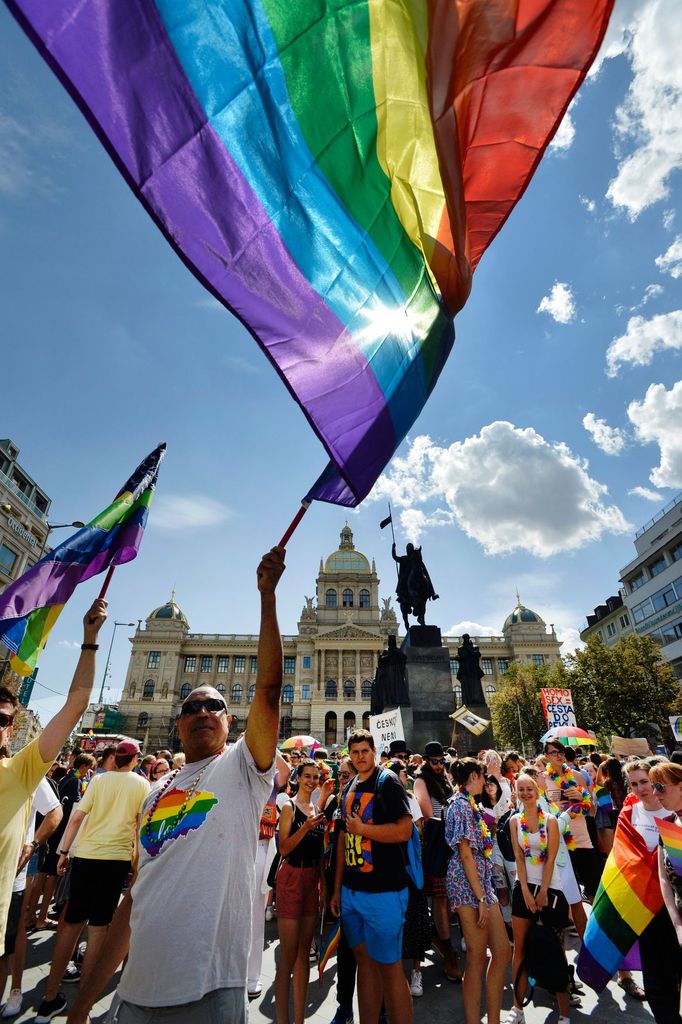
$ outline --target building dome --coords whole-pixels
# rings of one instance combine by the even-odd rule
[[[188,625],[186,617],[173,598],[170,601],[154,610],[149,616],[149,620],[159,620],[176,621]]]
[[[545,626],[544,620],[534,611],[521,604],[517,594],[517,605],[504,621],[503,631],[511,626],[523,623],[534,623],[540,625]]]
[[[340,547],[328,557],[325,563],[325,573],[371,573],[369,562],[365,555],[356,550],[354,546],[352,532],[347,521],[340,535]]]

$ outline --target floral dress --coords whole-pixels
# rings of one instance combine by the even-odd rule
[[[459,792],[449,803],[446,816],[445,833],[446,841],[453,851],[447,868],[446,885],[449,902],[453,909],[462,906],[478,907],[478,900],[467,879],[457,843],[463,840],[469,841],[485,901],[489,906],[498,903],[493,882],[493,871],[491,858],[484,856],[484,846],[479,817],[475,815],[467,796]]]

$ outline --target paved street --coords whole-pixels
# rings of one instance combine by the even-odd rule
[[[463,1020],[461,986],[448,982],[442,973],[440,956],[433,954],[433,962],[430,958],[423,967],[424,996],[415,1001],[414,1024],[449,1024]],[[623,1020],[623,1012],[628,1013],[628,1022],[653,1022],[647,1006],[629,999],[618,986],[612,983],[598,1001],[589,989],[583,999],[583,1008],[572,1010],[572,1022],[582,1024],[588,1020],[602,1024]],[[32,1020],[43,991],[54,941],[54,933],[42,932],[29,938],[29,963],[24,978],[24,1011],[15,1020],[21,1024]],[[275,1019],[273,986],[276,962],[277,928],[274,922],[266,925],[266,944],[263,972],[263,995],[250,1006],[250,1024],[271,1024]],[[335,960],[325,972],[323,988],[318,985],[316,968],[311,973],[313,980],[309,992],[309,1006],[306,1020],[313,1024],[329,1024],[335,1012]],[[527,1024],[542,1024],[546,1021],[556,1022],[557,1010],[543,992],[539,997],[540,1005],[528,1008],[526,1012]],[[93,1016],[93,1024],[105,1024],[112,999],[111,990],[99,1003]],[[75,995],[76,985],[63,987],[69,999]],[[511,991],[509,987],[504,1002],[505,1007],[511,1006]],[[156,951],[149,950],[150,958],[158,955]],[[177,941],[181,944],[183,937],[178,935]],[[57,1017],[56,1022],[62,1022],[65,1018]],[[576,955],[571,951],[570,960]],[[189,948],[186,955],[192,955]]]

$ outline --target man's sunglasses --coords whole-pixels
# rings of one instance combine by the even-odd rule
[[[446,763],[446,759],[444,758],[429,758],[429,763],[433,765],[445,765]]]
[[[13,724],[14,715],[9,715],[5,713],[0,713],[0,728],[5,728]]]
[[[340,771],[338,774],[340,779],[341,778],[347,778],[351,777],[352,773],[348,771]]]
[[[218,714],[227,710],[225,703],[217,698],[209,698],[204,700],[195,699],[185,701],[181,708],[180,714],[183,716],[198,714],[202,709],[213,714]]]

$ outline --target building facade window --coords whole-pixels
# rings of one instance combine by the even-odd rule
[[[630,586],[631,592],[633,592],[641,587],[646,581],[644,574],[641,571],[640,574],[632,579],[630,582]]]
[[[344,716],[344,742],[353,730],[354,731],[356,724],[356,715],[351,711],[347,711]]]
[[[459,663],[458,658],[450,658],[450,671],[453,676],[456,676],[459,669]]]
[[[614,623],[608,623],[606,629],[607,627],[607,636],[612,637],[616,635],[616,627]]]
[[[364,700],[370,700],[372,692],[372,682],[368,679],[364,679],[361,684],[361,698]]]
[[[509,658],[498,658],[498,673],[502,674],[508,670],[509,666]]]
[[[620,615],[620,624],[622,628],[627,628],[630,624],[629,618],[627,614]]]
[[[355,685],[354,681],[350,679],[346,679],[343,684],[343,693],[344,699],[355,699]]]
[[[342,591],[342,604],[344,608],[348,608],[353,607],[353,593],[351,589],[347,588]]]
[[[279,734],[281,739],[287,739],[291,736],[292,730],[292,721],[291,716],[283,715],[280,720],[280,727]]]
[[[308,654],[303,657],[303,669],[307,669],[307,670],[311,669],[312,665],[312,658]]]
[[[362,728],[368,730],[370,725],[370,712],[364,712],[362,716]]]
[[[337,595],[336,590],[331,588],[326,591],[325,600],[325,604],[327,608],[337,608]]]
[[[325,716],[325,745],[328,746],[335,744],[337,741],[337,717],[335,712],[328,712]]]
[[[258,661],[257,656],[250,656],[250,670],[251,674],[257,673]]]
[[[462,689],[459,683],[454,687],[453,691],[455,699],[456,705],[460,705],[462,702]]]
[[[188,697],[192,690],[192,686],[188,681],[182,684],[180,691],[180,700],[184,700]]]
[[[229,664],[229,656],[217,656],[217,674],[224,674],[228,672]]]
[[[325,688],[325,696],[327,700],[336,700],[338,694],[336,681],[330,679],[326,681]]]
[[[652,577],[652,578],[664,571],[667,566],[666,558],[662,555],[658,560],[649,566],[649,571]]]
[[[235,656],[234,661],[234,674],[243,674],[245,671],[245,663],[246,659],[242,656]]]
[[[155,685],[154,680],[150,679],[145,681],[143,688],[142,699],[145,700],[152,700],[154,696],[154,691]]]
[[[371,598],[370,591],[366,589],[361,589],[359,593],[359,607],[362,609],[369,609],[371,606]]]
[[[672,549],[670,553],[673,561],[677,561],[682,559],[682,542],[680,542]]]
[[[18,555],[4,544],[0,544],[0,570],[6,574],[11,575],[17,561]]]
[[[292,684],[288,684],[283,687],[282,692],[281,699],[283,703],[292,704],[294,699],[294,688]]]
[[[138,715],[137,724],[137,730],[143,730],[147,728],[149,720],[149,715],[143,712]]]
[[[200,659],[200,673],[210,673],[212,670],[213,659],[212,656],[203,655]]]
[[[490,684],[488,684],[485,689],[486,701],[489,703],[492,696],[495,694],[496,690],[494,686]]]
[[[301,700],[310,700],[312,695],[312,688],[311,684],[303,684],[301,688]]]
[[[493,658],[481,658],[481,665],[484,675],[493,675]]]
[[[296,661],[295,656],[285,656],[284,659],[284,675],[292,675],[295,673]]]
[[[251,684],[248,689],[248,693],[247,698],[249,703],[251,703],[255,696],[256,686],[255,684]]]
[[[231,702],[236,704],[241,703],[243,695],[243,686],[239,683],[237,683],[232,686],[231,697]]]
[[[226,692],[226,685],[222,682],[217,684],[216,689],[222,696],[225,696]]]
[[[196,657],[192,655],[193,656],[185,656],[184,663],[184,671],[187,673],[196,671]]]
[[[653,594],[648,598],[633,607],[632,612],[635,623],[640,623],[655,613],[661,611],[675,602],[682,599],[682,577],[680,577]]]
[[[535,665],[540,666],[544,665],[544,655],[540,654],[532,654],[532,663]]]
[[[149,651],[148,658],[147,667],[155,669],[160,667],[161,653],[157,651]]]

